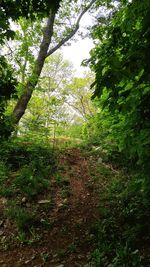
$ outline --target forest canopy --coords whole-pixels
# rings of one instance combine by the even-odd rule
[[[30,18],[34,19],[37,17],[46,17],[46,15],[48,15],[50,9],[53,8],[57,11],[59,7],[60,0],[55,0],[47,1],[49,0],[40,1],[42,0],[37,1],[33,0],[28,0],[24,1],[20,0],[15,1],[13,0],[2,0],[0,4],[0,43],[1,43],[4,37],[10,38],[14,36],[14,32],[10,29],[10,20],[15,21],[19,19],[19,17]]]

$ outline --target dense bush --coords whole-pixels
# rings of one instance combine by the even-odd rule
[[[107,192],[101,193],[100,200],[100,207],[101,221],[92,226],[90,232],[92,234],[95,245],[95,249],[91,256],[91,261],[93,265],[98,267],[102,266],[117,267],[130,267],[135,266],[144,267],[148,267],[150,263],[149,252],[148,248],[150,239],[149,235],[150,231],[150,189],[143,182],[143,178],[140,182],[135,176],[133,179],[125,180],[123,182],[122,178],[114,180],[114,178],[110,184],[107,185]]]
[[[15,86],[17,85],[17,81],[15,77],[13,77],[13,68],[7,62],[3,56],[0,56],[0,140],[4,138],[8,138],[9,137],[12,130],[13,129],[12,120],[10,117],[6,116],[5,111],[7,104],[7,103],[12,97],[16,97],[15,93]]]
[[[124,158],[129,160],[144,170],[147,166],[150,150],[149,142],[150,116],[149,104],[150,100],[150,68],[149,64],[150,52],[150,16],[149,18],[150,6],[148,0],[138,1],[120,1],[125,3],[120,6],[119,11],[115,12],[112,17],[96,26],[92,36],[97,40],[97,44],[91,53],[91,67],[95,72],[96,78],[93,84],[95,91],[93,96],[96,100],[96,104],[99,108],[98,112],[89,124],[91,125],[91,133],[95,133],[96,139],[103,143],[109,152],[117,151],[121,152]],[[93,135],[91,134],[93,140]]]
[[[97,43],[91,54],[91,66],[95,73],[96,77],[93,86],[95,90],[93,97],[98,108],[97,114],[89,122],[89,130],[91,133],[90,139],[92,143],[100,146],[107,154],[109,159],[118,165],[125,167],[128,172],[129,177],[126,181],[120,180],[112,185],[108,184],[109,191],[106,197],[108,200],[104,205],[107,209],[102,216],[101,222],[93,229],[96,240],[96,249],[93,254],[93,266],[107,266],[111,267],[134,266],[150,266],[150,261],[148,258],[149,235],[150,229],[150,181],[149,176],[150,170],[149,165],[150,143],[150,111],[149,107],[150,99],[150,67],[149,63],[150,53],[150,9],[149,0],[135,0],[131,1],[120,1],[119,9],[103,20],[94,28],[93,35]]]

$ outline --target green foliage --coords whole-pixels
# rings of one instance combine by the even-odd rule
[[[8,0],[10,1],[2,0],[0,7],[0,44],[4,44],[7,39],[13,39],[15,35],[14,30],[10,29],[10,21],[17,21],[20,19],[20,24],[22,21],[22,27],[24,35],[21,36],[24,41],[22,47],[19,43],[19,39],[20,35],[18,30],[16,30],[16,39],[18,42],[16,46],[18,51],[18,57],[16,57],[16,61],[19,62],[20,71],[22,72],[22,83],[25,81],[26,67],[28,65],[28,61],[33,63],[33,54],[29,51],[32,43],[33,39],[35,39],[31,33],[27,35],[27,26],[30,22],[31,26],[33,26],[31,21],[48,16],[50,9],[53,9],[53,12],[56,13],[59,7],[60,0],[54,1],[39,1],[38,4],[34,1],[16,1]],[[9,58],[5,56],[0,58],[0,81],[1,79],[0,86],[0,138],[3,137],[8,138],[13,130],[13,118],[7,118],[5,114],[4,114],[7,102],[10,98],[14,92],[15,85],[17,83],[12,69],[7,62]],[[6,46],[1,53],[7,54]],[[19,88],[24,89],[24,84],[19,84]],[[24,20],[19,17],[27,18],[29,21],[28,23],[27,20],[23,23]],[[14,54],[11,61],[12,65],[15,57]],[[39,28],[41,27],[36,27],[36,33]],[[25,61],[23,61],[23,56],[25,57]],[[13,49],[10,48],[12,54]],[[21,66],[22,60],[24,64]]]
[[[3,162],[5,161],[0,161],[0,196],[4,196],[5,197],[9,195],[11,195],[12,191],[10,187],[8,189],[8,186],[5,186],[5,184],[7,181],[8,174],[8,170],[5,163]]]
[[[51,1],[45,0],[46,1],[41,0],[37,2],[33,0],[21,1],[23,0],[14,0],[16,1],[10,0],[4,0],[1,2],[0,11],[0,42],[1,44],[5,36],[8,39],[14,37],[14,31],[10,30],[9,25],[10,27],[10,19],[14,21],[15,21],[21,17],[34,19],[37,17],[44,17],[48,14],[50,9],[52,8],[56,10],[56,12],[59,7],[60,0],[55,0]]]
[[[45,253],[47,252],[43,253],[45,252],[41,253],[40,255],[43,263],[45,263],[47,261],[49,257],[49,253]]]
[[[4,162],[2,161],[0,161],[0,180],[2,184],[3,180],[5,180],[5,179],[7,175],[7,170]]]
[[[31,228],[31,227],[34,223],[34,218],[33,214],[29,214],[25,209],[18,207],[15,205],[10,205],[10,206],[6,211],[6,215],[15,222],[19,231],[24,232],[25,232]]]
[[[0,161],[0,196],[4,197],[8,197],[12,195],[13,189],[13,188],[10,184],[9,187],[7,183],[8,181],[8,174],[9,172],[4,162]]]
[[[42,177],[44,176],[39,174],[38,171],[39,169],[41,172],[41,168],[37,169],[33,162],[29,166],[25,166],[20,169],[18,175],[17,173],[17,178],[16,178],[14,183],[15,183],[16,188],[19,188],[20,192],[24,193],[28,196],[30,197],[35,196],[40,193],[45,189],[47,188],[49,184],[49,180]],[[45,171],[44,171],[44,172],[48,173]]]
[[[96,74],[96,78],[93,84],[95,90],[94,97],[97,97],[97,106],[99,106],[100,111],[96,114],[94,123],[97,141],[101,140],[105,140],[106,148],[110,153],[117,151],[121,152],[125,159],[140,167],[147,168],[147,164],[149,153],[149,126],[150,113],[149,109],[150,77],[149,60],[150,56],[149,52],[150,48],[149,34],[150,30],[150,19],[149,15],[150,9],[149,0],[139,1],[125,2],[120,7],[119,11],[115,12],[109,21],[97,26],[93,33],[93,37],[100,40],[91,53],[91,65]]]
[[[32,70],[33,66],[35,62],[35,52],[41,41],[42,31],[42,19],[38,19],[38,21],[32,21],[30,18],[26,19],[21,17],[16,23],[16,27],[17,29],[15,32],[15,36],[14,40],[9,42],[9,49],[14,52],[7,56],[7,60],[9,61],[10,60],[12,65],[15,65],[15,69],[17,73],[18,77],[19,84],[16,89],[17,91],[18,96],[20,97],[23,92],[27,80]],[[14,45],[15,47],[15,52],[14,49]]]
[[[91,226],[90,233],[95,244],[95,249],[91,256],[91,260],[92,266],[109,266],[114,267],[129,266],[149,266],[149,254],[147,250],[149,242],[150,224],[150,189],[148,175],[147,178],[147,183],[145,183],[146,179],[142,177],[126,177],[118,175],[105,180],[105,186],[102,191],[101,181],[100,186],[100,221]]]
[[[12,67],[8,64],[3,56],[1,56],[0,59],[0,78],[1,76],[0,85],[0,99],[2,102],[2,97],[5,97],[7,101],[9,98],[10,100],[11,94],[15,92],[16,79],[12,77],[13,71]]]
[[[19,129],[22,135],[32,134],[37,137],[40,136],[47,137],[52,136],[56,134],[61,130],[61,134],[64,130],[67,118],[69,121],[69,115],[67,111],[64,106],[64,95],[62,91],[67,82],[71,79],[72,75],[69,74],[74,71],[72,64],[68,61],[63,59],[63,54],[57,53],[46,60],[41,76],[41,78],[38,84],[38,88],[36,93],[34,93],[32,98],[28,106],[28,111],[23,118]],[[25,78],[28,73],[28,68],[25,73]],[[28,64],[31,63],[28,59]],[[30,27],[27,29],[30,30]],[[36,36],[39,38],[39,35]]]
[[[67,177],[63,175],[59,172],[57,172],[55,176],[55,181],[56,179],[57,184],[64,186],[68,185],[69,183],[68,177]]]
[[[0,155],[3,160],[1,163],[0,168],[1,176],[0,181],[1,185],[0,194],[4,196],[8,196],[17,190],[25,194],[30,197],[35,196],[40,193],[48,187],[52,173],[54,173],[56,169],[55,156],[50,147],[46,147],[29,142],[6,142],[1,145]],[[6,185],[9,184],[9,186]]]
[[[29,140],[20,139],[18,138],[13,140],[15,141],[3,142],[1,145],[0,151],[0,155],[8,164],[10,168],[11,169],[15,170],[24,165],[29,164],[33,161],[36,165],[35,167],[39,168],[43,166],[45,170],[46,166],[53,169],[55,161],[54,160],[54,156],[51,148],[50,147],[39,144],[37,144]]]
[[[12,130],[12,125],[11,118],[5,115],[5,110],[7,105],[7,101],[11,99],[9,98],[15,97],[15,86],[17,85],[17,81],[16,80],[13,76],[13,71],[12,67],[8,64],[3,56],[1,56],[0,59],[0,139],[5,138],[3,137],[7,138]]]
[[[148,251],[150,226],[150,208],[149,204],[150,200],[149,163],[149,116],[149,92],[150,94],[149,57],[150,45],[149,38],[150,24],[149,15],[150,7],[148,1],[134,1],[123,4],[119,11],[115,13],[109,22],[103,25],[98,26],[94,34],[100,41],[92,52],[92,66],[96,74],[95,87],[95,104],[98,108],[97,113],[89,122],[88,129],[92,143],[101,146],[111,160],[116,164],[120,163],[127,168],[126,171],[131,172],[131,166],[134,173],[130,179],[115,181],[111,185],[107,185],[108,191],[103,197],[103,200],[108,199],[105,204],[107,211],[102,207],[101,211],[102,215],[101,221],[96,227],[94,234],[96,237],[96,249],[92,255],[92,260],[93,266],[149,266]]]
[[[57,252],[58,257],[61,259],[63,259],[66,255],[66,250],[64,249],[59,249]]]
[[[75,77],[72,79],[71,83],[67,84],[65,89],[64,90],[64,97],[66,98],[66,102],[70,107],[74,109],[81,120],[82,122],[82,120],[86,121],[88,117],[92,116],[95,110],[94,111],[94,107],[90,101],[92,93],[90,91],[90,86],[93,80],[91,73],[87,73],[83,78],[79,78]]]
[[[72,243],[68,245],[67,249],[69,253],[77,253],[77,245],[74,243]]]
[[[7,204],[5,208],[2,212],[4,212],[4,216],[10,219],[17,228],[17,239],[21,244],[25,243],[30,244],[39,240],[39,235],[36,233],[35,228],[36,224],[40,222],[36,214],[36,205],[34,210],[30,204],[37,200],[40,194],[43,195],[49,188],[52,175],[56,172],[56,161],[54,153],[50,147],[33,143],[29,141],[24,141],[20,138],[16,140],[11,140],[6,142],[1,143],[0,152],[0,158],[2,159],[0,162],[0,196],[7,198]],[[50,206],[44,205],[43,210],[49,210]],[[29,203],[29,207],[25,205],[27,200]]]
[[[126,246],[122,246],[124,247],[120,247],[116,248],[116,254],[111,263],[108,257],[102,252],[98,249],[95,250],[92,255],[93,259],[93,263],[92,261],[94,267],[101,267],[105,266],[112,267],[143,267],[142,263],[141,265],[141,260],[140,258],[137,250],[133,251],[132,251]],[[107,246],[107,252],[107,253],[111,253],[111,247],[109,251]],[[104,252],[105,250],[106,248],[104,248]]]
[[[77,139],[77,138],[81,138],[77,140],[79,140],[83,138],[82,130],[83,126],[82,124],[78,123],[74,122],[76,123],[74,123],[71,125],[70,126],[68,125],[64,131],[65,136],[69,136],[69,137]]]

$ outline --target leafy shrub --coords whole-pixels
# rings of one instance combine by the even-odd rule
[[[101,218],[99,222],[91,227],[90,232],[92,234],[95,245],[95,249],[90,257],[92,257],[91,261],[94,267],[106,266],[111,267],[128,267],[137,266],[135,267],[149,266],[149,262],[147,248],[149,246],[150,220],[150,190],[148,177],[144,175],[137,175],[134,177],[130,177],[130,179],[123,179],[115,180],[113,179],[111,183],[107,185],[107,192],[105,189],[104,195],[101,195],[101,201],[103,205],[100,209]]]
[[[0,196],[3,196],[4,197],[12,195],[12,190],[11,186],[9,187],[7,186],[8,174],[8,170],[5,163],[2,161],[0,161]]]
[[[43,166],[50,166],[54,167],[55,163],[54,154],[51,148],[41,145],[35,143],[20,141],[22,142],[18,142],[18,140],[17,140],[13,142],[3,142],[1,145],[0,151],[0,155],[6,162],[10,168],[10,169],[15,170],[19,169],[22,166],[28,164],[34,159],[34,162],[37,162],[37,165],[42,167]]]
[[[15,178],[15,183],[16,187],[20,189],[20,191],[26,194],[31,197],[32,196],[34,196],[41,192],[48,187],[49,181],[49,180],[44,178],[37,173],[37,169],[34,169],[32,165],[28,165],[30,166],[25,166],[20,169],[16,179]]]
[[[18,142],[18,140],[11,142],[13,141],[7,142],[3,142],[0,148],[0,155],[4,162],[7,167],[8,172],[7,177],[8,175],[14,173],[13,177],[9,182],[9,186],[7,186],[7,178],[3,184],[4,189],[2,193],[4,195],[10,194],[9,193],[11,186],[16,188],[31,197],[36,195],[44,190],[49,184],[50,179],[52,175],[56,169],[56,162],[55,158],[54,153],[51,148],[43,146],[38,144],[34,144],[29,142]],[[0,171],[4,173],[4,166],[1,166]]]
[[[0,161],[0,183],[4,182],[3,181],[3,179],[4,181],[7,175],[7,171],[5,163],[2,161]]]

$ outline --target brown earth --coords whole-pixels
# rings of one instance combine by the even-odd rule
[[[66,149],[59,157],[58,164],[60,171],[61,179],[59,176],[52,181],[50,187],[44,195],[38,196],[38,199],[32,201],[22,197],[18,198],[19,203],[23,206],[30,212],[36,211],[36,215],[38,218],[38,223],[33,226],[32,235],[27,243],[22,242],[22,244],[16,240],[18,233],[15,225],[3,215],[3,210],[7,205],[7,199],[3,198],[0,199],[0,215],[5,217],[0,218],[0,236],[1,240],[0,261],[0,267],[70,267],[83,266],[88,263],[90,254],[93,248],[90,239],[89,231],[91,224],[99,220],[98,203],[98,198],[95,192],[94,187],[89,172],[89,160],[81,154],[79,149]],[[47,203],[40,203],[41,200],[47,200]]]

